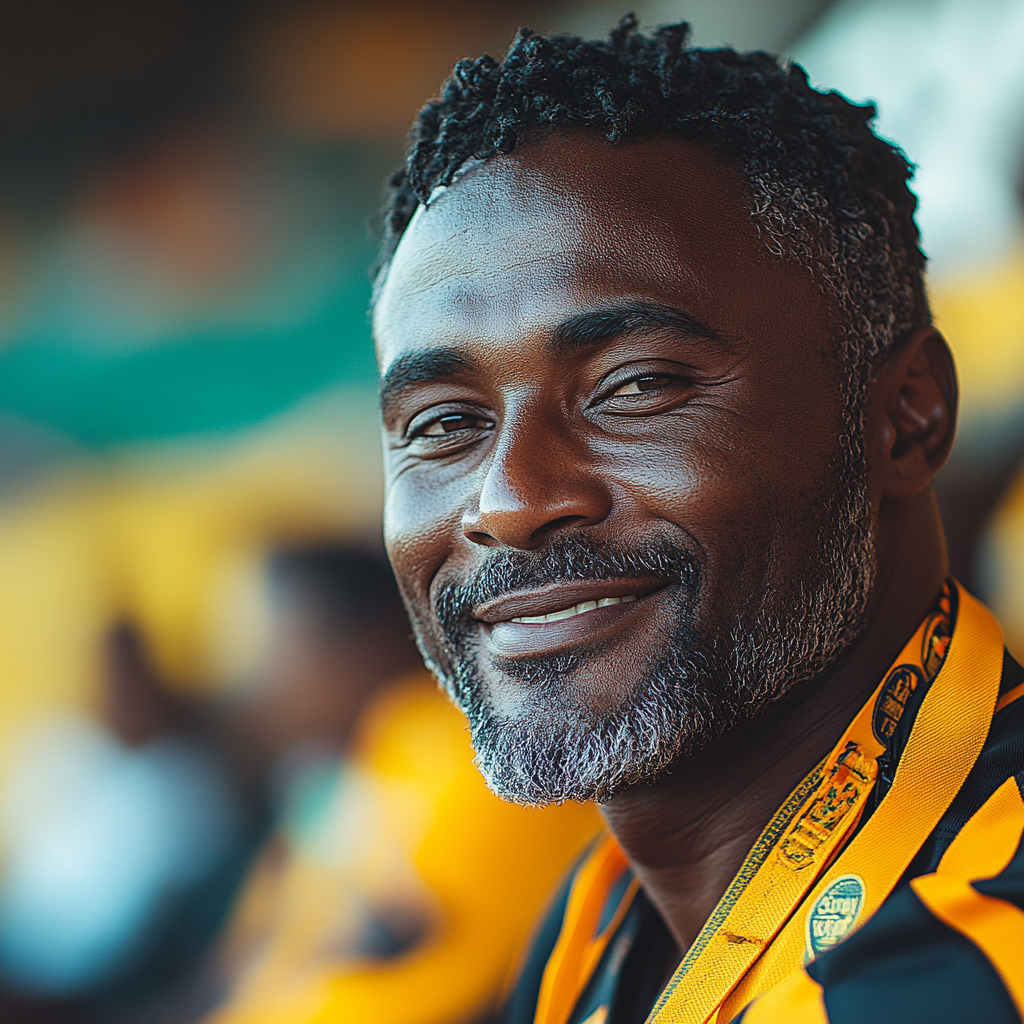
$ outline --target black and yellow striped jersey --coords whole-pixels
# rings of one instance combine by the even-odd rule
[[[506,1024],[904,1024],[908,1022],[1009,1024],[1024,1019],[1024,671],[1004,649],[1001,631],[987,610],[951,580],[936,610],[923,622],[833,752],[801,783],[765,829],[694,945],[682,957],[664,923],[635,880],[621,851],[610,836],[597,843],[578,865],[549,910],[505,1011]]]

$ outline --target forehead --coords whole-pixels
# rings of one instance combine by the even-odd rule
[[[382,369],[408,350],[431,345],[522,343],[571,316],[618,299],[643,299],[683,308],[728,337],[744,337],[777,330],[801,311],[820,328],[827,316],[824,298],[803,270],[770,256],[750,218],[751,198],[738,173],[722,164],[707,147],[675,139],[648,139],[613,146],[585,132],[549,137],[469,169],[452,187],[438,190],[428,206],[419,208],[396,249],[374,309],[374,327]]]

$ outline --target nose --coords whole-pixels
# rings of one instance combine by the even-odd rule
[[[462,524],[465,536],[472,542],[490,547],[505,546],[527,550],[536,549],[554,534],[599,523],[607,517],[611,509],[611,493],[605,482],[592,471],[585,444],[573,437],[563,420],[548,420],[525,413],[513,423],[505,420],[489,461],[481,470],[482,478],[477,500],[464,514]]]

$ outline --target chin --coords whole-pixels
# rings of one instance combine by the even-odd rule
[[[682,665],[666,671],[666,659],[636,671],[629,686],[596,691],[597,679],[609,679],[610,669],[598,659],[577,658],[572,664],[545,659],[531,664],[517,663],[514,676],[500,672],[492,685],[485,684],[474,663],[463,664],[457,678],[447,680],[447,688],[469,719],[477,764],[490,788],[503,799],[522,804],[538,805],[571,801],[606,801],[631,785],[654,782],[676,758],[703,747],[727,729],[735,717],[730,708],[699,685],[690,685]]]

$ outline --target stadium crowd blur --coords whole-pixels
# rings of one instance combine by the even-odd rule
[[[476,774],[462,723],[421,668],[378,537],[380,494],[373,361],[366,316],[374,244],[368,227],[385,173],[398,165],[411,117],[458,57],[502,50],[520,24],[600,36],[625,10],[620,4],[253,0],[39,0],[35,3],[0,3],[0,857],[0,1020],[65,1024],[467,1024],[489,1020],[551,888],[599,828],[592,807],[525,809],[499,803]],[[799,59],[815,82],[879,104],[879,127],[914,159],[933,309],[959,360],[963,425],[939,487],[954,573],[995,607],[1018,659],[1024,643],[1024,0],[660,0],[633,5],[645,24],[691,19],[698,44],[767,48]]]

